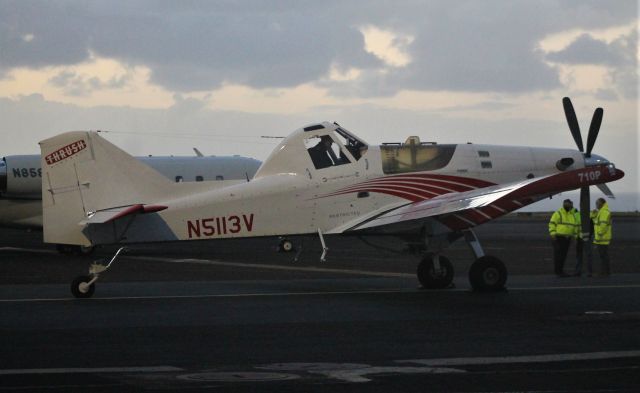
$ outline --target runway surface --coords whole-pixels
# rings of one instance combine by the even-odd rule
[[[384,392],[637,392],[640,385],[640,267],[636,218],[617,226],[628,230],[612,250],[614,274],[611,278],[580,277],[559,279],[552,276],[547,239],[538,232],[540,220],[503,220],[486,225],[477,232],[488,251],[505,259],[511,274],[506,292],[495,294],[470,293],[465,273],[472,257],[463,242],[446,253],[456,266],[455,288],[438,291],[421,291],[414,276],[416,257],[371,249],[352,239],[330,239],[328,263],[319,264],[317,239],[306,239],[300,261],[292,262],[293,254],[273,253],[274,239],[170,245],[135,248],[99,281],[94,299],[72,299],[68,285],[73,276],[84,273],[92,259],[108,256],[108,248],[91,257],[65,257],[39,242],[40,234],[0,229],[0,391],[137,391]],[[402,246],[389,239],[377,239],[376,244],[399,250]]]

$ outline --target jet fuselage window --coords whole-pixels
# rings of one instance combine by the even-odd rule
[[[446,167],[451,160],[456,149],[456,145],[409,144],[399,145],[386,144],[380,147],[381,151],[383,172],[386,174],[392,174],[425,171],[432,171]]]
[[[481,161],[481,167],[485,169],[493,168],[492,167],[492,162],[490,161]]]

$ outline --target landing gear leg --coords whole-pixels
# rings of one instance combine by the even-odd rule
[[[464,233],[465,240],[470,247],[476,258],[469,271],[469,281],[474,291],[479,292],[496,292],[505,290],[505,286],[508,274],[504,263],[499,259],[493,256],[485,255],[484,251],[478,239],[472,230],[466,230]]]
[[[74,297],[79,298],[90,298],[95,291],[95,283],[98,279],[100,274],[109,269],[110,266],[114,263],[121,252],[126,251],[126,247],[120,247],[107,265],[102,265],[96,261],[90,266],[89,275],[84,275],[76,277],[71,284],[71,291]]]
[[[326,245],[323,234],[320,228],[318,228],[318,232],[322,247],[323,250],[320,259],[321,262],[326,262],[326,256],[328,252],[329,248]]]

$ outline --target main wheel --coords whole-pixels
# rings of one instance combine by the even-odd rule
[[[447,257],[441,256],[439,257],[440,271],[437,272],[434,265],[434,255],[426,255],[418,266],[417,273],[418,279],[424,289],[443,289],[449,287],[452,282],[454,274],[453,266]]]
[[[290,252],[294,250],[294,248],[293,244],[290,240],[286,239],[282,239],[279,244],[278,249],[281,252]]]
[[[92,279],[90,276],[78,276],[72,281],[71,286],[71,292],[75,298],[90,298],[94,294],[95,288],[95,284],[87,285]]]
[[[484,256],[477,259],[472,265],[469,272],[469,279],[473,290],[480,292],[495,292],[504,290],[507,279],[507,270],[503,262],[497,258],[492,256]]]

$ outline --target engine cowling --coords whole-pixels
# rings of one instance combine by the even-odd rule
[[[39,155],[21,155],[19,156],[5,156],[0,163],[0,197],[23,199],[41,199],[41,182],[42,174]]]

